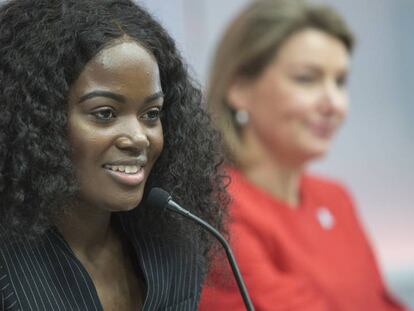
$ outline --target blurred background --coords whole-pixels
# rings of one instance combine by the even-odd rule
[[[328,157],[314,165],[311,169],[321,174],[338,178],[347,184],[354,196],[359,208],[360,216],[375,249],[385,277],[391,290],[414,310],[414,126],[414,70],[414,0],[313,0],[312,2],[329,4],[336,8],[345,18],[357,36],[357,47],[354,54],[349,87],[351,102],[350,116],[339,134]],[[170,32],[176,41],[194,76],[204,88],[208,76],[209,66],[215,47],[224,28],[227,24],[249,0],[143,0],[137,1],[149,9]]]

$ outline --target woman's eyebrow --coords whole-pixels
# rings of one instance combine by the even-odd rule
[[[159,98],[164,97],[164,93],[161,91],[159,91],[149,96],[144,99],[144,103],[148,103],[153,101]]]
[[[95,97],[106,97],[122,103],[124,103],[126,102],[126,98],[123,96],[122,95],[107,91],[100,90],[96,90],[85,94],[80,97],[79,102],[80,103],[84,101],[88,100]]]
[[[119,102],[124,103],[126,102],[126,98],[122,95],[115,93],[107,91],[99,90],[95,90],[81,96],[78,103],[81,103],[92,98],[97,97],[106,97],[115,100]],[[144,103],[148,103],[159,98],[164,96],[164,92],[160,91],[149,96],[144,99]]]

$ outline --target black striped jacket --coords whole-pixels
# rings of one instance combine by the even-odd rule
[[[39,239],[33,240],[0,239],[0,310],[21,311],[31,310],[48,311],[67,311],[78,310],[82,311],[103,310],[92,280],[67,243],[57,231],[52,229]],[[128,221],[120,217],[124,234],[129,238],[137,257],[146,282],[146,294],[143,309],[147,311],[158,310],[192,311],[197,309],[202,279],[201,269],[189,249],[178,249],[149,236],[144,237],[136,232],[129,226]]]

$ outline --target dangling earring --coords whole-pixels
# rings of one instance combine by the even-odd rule
[[[235,120],[236,122],[239,126],[243,126],[247,124],[249,120],[249,115],[247,111],[247,110],[242,109],[235,111]]]

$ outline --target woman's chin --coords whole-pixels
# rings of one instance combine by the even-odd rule
[[[323,158],[325,157],[328,151],[328,147],[323,147],[325,148],[320,147],[322,148],[313,148],[307,151],[307,157],[309,161],[322,159]]]
[[[136,198],[125,200],[120,200],[109,205],[109,208],[111,212],[125,212],[130,211],[136,208],[140,203],[142,199],[142,197],[138,197],[140,198]]]
[[[327,154],[328,153],[330,144],[328,143],[324,143],[316,142],[312,144],[307,144],[307,146],[303,146],[299,152],[303,155],[299,158],[301,158],[305,164],[310,161],[317,160],[324,158]]]
[[[132,191],[128,192],[125,192],[117,193],[111,198],[112,204],[110,204],[111,208],[111,211],[118,212],[124,212],[132,210],[138,206],[141,202],[143,198],[143,191]]]

